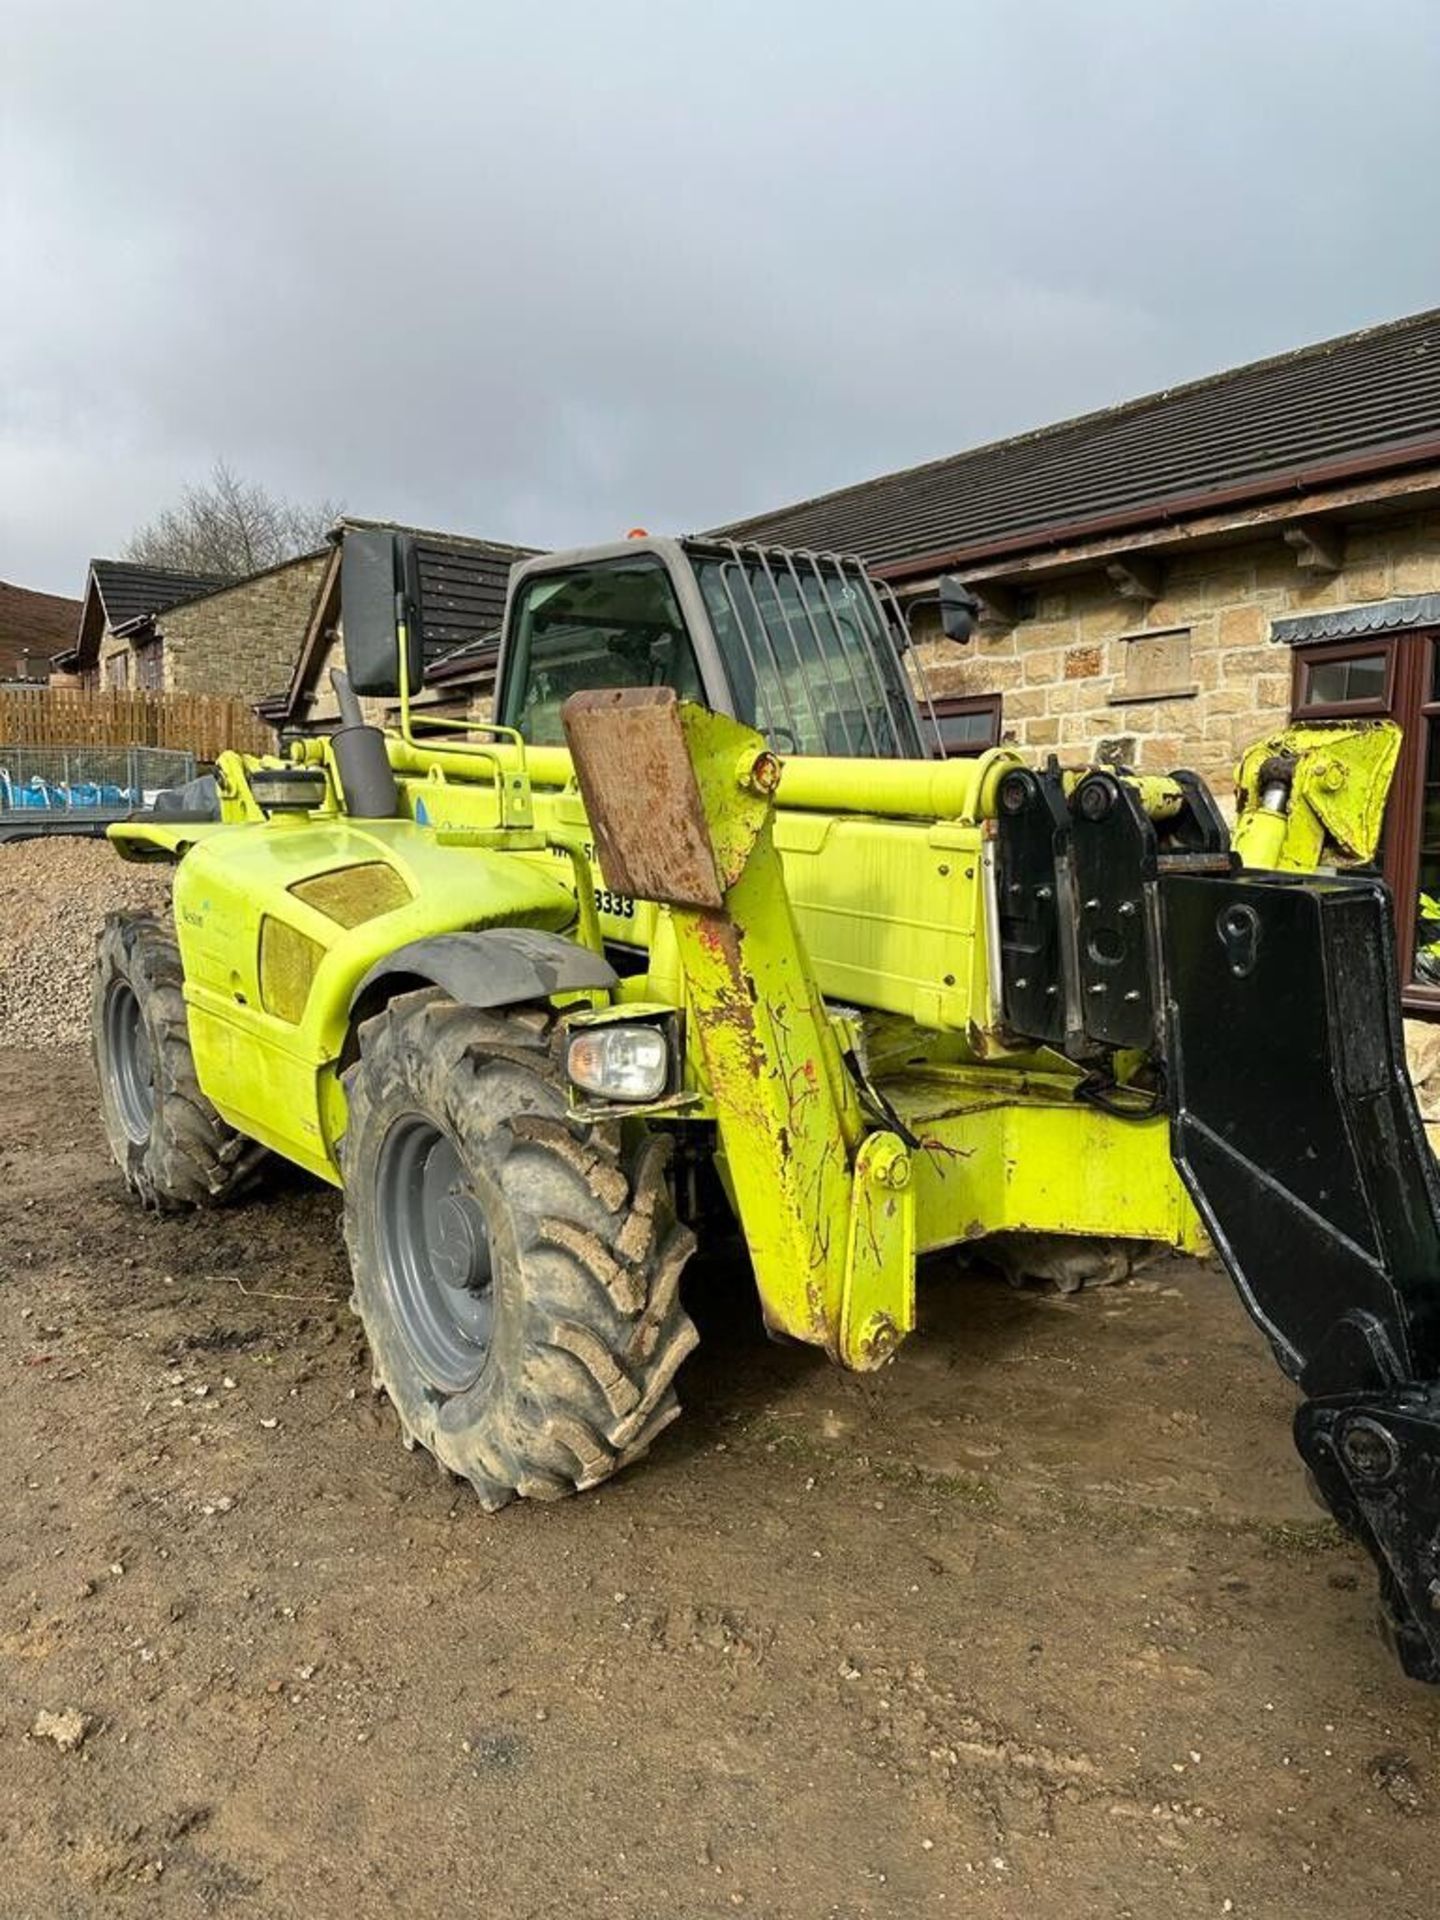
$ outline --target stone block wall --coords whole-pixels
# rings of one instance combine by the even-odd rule
[[[934,637],[934,624],[916,629],[927,637],[919,650],[933,694],[1001,694],[1003,740],[1025,749],[1081,760],[1111,755],[1148,772],[1190,766],[1226,796],[1239,750],[1289,718],[1293,652],[1270,639],[1273,620],[1440,589],[1440,511],[1350,525],[1340,572],[1319,579],[1301,570],[1277,530],[1245,543],[1192,549],[1165,561],[1161,597],[1145,608],[1122,598],[1101,571],[1039,586],[1032,616],[995,631],[985,627],[963,649]]]
[[[252,701],[284,689],[290,681],[328,553],[299,558],[198,601],[167,610],[157,622],[164,636],[164,689],[232,695]]]

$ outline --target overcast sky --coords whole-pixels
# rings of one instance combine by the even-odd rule
[[[0,1],[0,577],[78,595],[89,555],[106,553],[222,455],[244,474],[298,498],[337,497],[353,512],[546,546],[713,524],[1440,301],[1440,18],[1433,1],[1023,0],[764,0],[509,0],[287,0]]]

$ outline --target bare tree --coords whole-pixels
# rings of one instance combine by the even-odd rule
[[[330,500],[304,506],[273,495],[260,484],[240,478],[224,460],[217,460],[206,483],[187,485],[177,503],[137,529],[125,547],[124,557],[138,564],[217,577],[242,577],[323,545],[325,535],[343,509]]]

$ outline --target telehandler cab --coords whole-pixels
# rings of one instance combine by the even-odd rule
[[[485,1507],[591,1487],[641,1455],[676,1413],[675,1372],[696,1338],[678,1292],[704,1177],[713,1172],[745,1234],[768,1327],[859,1369],[889,1360],[914,1324],[917,1256],[994,1235],[1062,1235],[1215,1250],[1301,1397],[1295,1440],[1322,1500],[1377,1561],[1387,1631],[1408,1673],[1440,1678],[1440,1190],[1403,1065],[1388,896],[1374,877],[1241,870],[1213,798],[1194,775],[1030,766],[1004,748],[971,760],[928,759],[896,607],[853,559],[651,537],[527,562],[512,577],[493,722],[459,737],[421,719],[424,612],[408,543],[390,532],[347,531],[342,559],[343,726],[276,759],[221,758],[216,817],[138,818],[111,831],[122,856],[176,860],[172,920],[117,915],[99,937],[93,1039],[108,1137],[128,1182],[147,1205],[177,1208],[229,1200],[272,1150],[342,1187],[355,1305],[404,1435],[472,1484]],[[357,696],[399,697],[397,732],[366,724]],[[1283,816],[1300,789],[1270,780],[1254,803]],[[946,630],[963,634],[971,610],[955,589],[942,596]]]

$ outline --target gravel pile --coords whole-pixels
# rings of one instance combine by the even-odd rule
[[[55,838],[0,845],[0,1046],[40,1049],[89,1041],[92,957],[96,936],[106,914],[119,909],[165,909],[169,901],[171,868],[125,863],[105,841]]]

